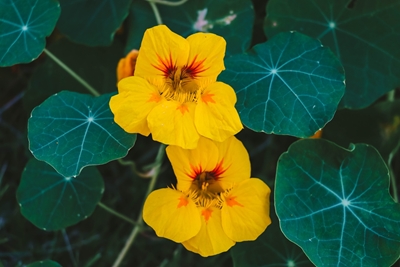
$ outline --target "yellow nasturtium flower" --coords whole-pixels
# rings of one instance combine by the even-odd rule
[[[232,136],[223,142],[214,142],[208,139],[201,137],[196,149],[186,150],[176,146],[167,146],[167,154],[177,178],[177,186],[172,188],[166,188],[153,191],[146,200],[143,211],[143,217],[146,223],[153,228],[158,236],[170,239],[176,242],[181,243],[188,249],[205,257],[225,252],[237,242],[255,240],[266,228],[271,222],[269,215],[269,200],[270,190],[268,186],[258,178],[250,178],[250,163],[248,153],[241,142]]]
[[[133,76],[134,74],[135,67],[136,63],[136,60],[138,56],[139,51],[135,49],[132,49],[125,58],[120,59],[120,60],[117,67],[117,81],[119,81],[126,77]]]
[[[146,136],[151,133],[154,140],[167,144],[179,146],[188,149],[196,148],[200,136],[204,136],[213,140],[222,142],[242,129],[242,125],[238,114],[234,106],[236,102],[236,95],[233,89],[227,84],[215,81],[217,77],[224,68],[223,60],[226,43],[222,37],[209,33],[196,33],[185,39],[169,30],[166,26],[160,25],[147,30],[144,35],[136,63],[134,76],[123,79],[118,83],[118,94],[112,97],[110,101],[110,107],[116,123],[129,133],[139,133]]]

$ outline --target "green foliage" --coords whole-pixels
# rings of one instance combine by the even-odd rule
[[[131,0],[121,0],[117,1],[109,0],[77,0],[73,1],[67,0],[60,0],[60,3],[62,11],[60,18],[57,24],[57,28],[64,34],[73,41],[79,43],[92,46],[103,46],[111,44],[115,33],[127,16]]]
[[[43,103],[32,111],[32,115],[28,122],[28,136],[31,152],[37,159],[45,161],[55,168],[60,174],[66,177],[73,177],[78,175],[84,167],[91,165],[99,165],[126,156],[129,150],[134,144],[136,139],[136,135],[127,133],[118,126],[114,121],[113,116],[108,105],[111,94],[106,94],[96,98],[91,96],[67,91],[63,91],[50,97]]]
[[[387,167],[377,151],[373,147],[363,144],[353,145],[347,150],[325,140],[304,139],[295,143],[279,158],[276,177],[275,194],[276,211],[281,223],[282,230],[286,237],[300,246],[316,266],[390,266],[400,257],[400,204],[394,202],[388,191],[389,187],[389,175]]]
[[[363,108],[373,103],[376,99],[400,85],[400,51],[398,47],[400,40],[400,25],[399,21],[400,1],[382,1],[378,0],[364,1],[355,1],[354,6],[349,7],[351,0],[328,0],[324,1],[308,0],[291,1],[287,0],[269,0],[267,7],[267,16],[265,22],[265,32],[270,37],[282,31],[295,30],[316,38],[320,39],[323,44],[331,48],[341,61],[346,71],[346,82],[347,88],[341,105],[350,108]]]
[[[45,37],[51,34],[60,15],[60,8],[58,2],[51,0],[0,0],[0,66],[10,66],[19,63],[27,63],[36,59],[41,53],[45,46]]]
[[[247,50],[250,44],[252,33],[252,23],[254,20],[254,13],[251,1],[247,0],[222,0],[218,1],[206,0],[197,0],[195,1],[189,1],[179,6],[167,6],[159,5],[159,11],[163,23],[168,26],[171,30],[184,37],[186,37],[196,32],[201,31],[214,33],[224,37],[227,42],[227,47],[226,54],[228,55],[241,53]],[[145,1],[134,1],[131,8],[131,15],[129,19],[129,24],[130,28],[126,50],[126,54],[132,49],[139,49],[143,35],[146,29],[158,25],[149,3]]]
[[[26,266],[27,267],[61,267],[61,265],[56,262],[50,260],[46,260],[44,261],[40,261],[32,263]]]
[[[104,184],[100,173],[93,167],[87,168],[77,177],[65,177],[56,172],[53,168],[46,163],[31,159],[23,171],[21,181],[17,191],[17,200],[21,208],[21,212],[28,220],[41,229],[50,231],[62,229],[75,224],[91,215],[102,196],[104,189]]]
[[[257,45],[247,54],[232,56],[225,61],[227,70],[220,75],[219,79],[232,85],[236,92],[238,100],[236,106],[244,125],[255,131],[262,131],[267,133],[286,134],[301,137],[307,137],[312,135],[332,119],[338,104],[344,92],[344,76],[342,67],[339,62],[329,49],[325,48],[316,40],[301,34],[293,32],[279,34],[265,43]]]

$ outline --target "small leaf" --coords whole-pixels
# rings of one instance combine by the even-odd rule
[[[65,177],[56,172],[50,165],[32,158],[28,163],[23,172],[20,184],[17,190],[17,200],[20,205],[22,214],[31,222],[36,226],[44,230],[58,230],[75,224],[91,215],[102,196],[104,189],[102,177],[96,168],[92,167],[84,169],[79,177]]]
[[[135,143],[136,135],[127,133],[114,122],[114,117],[109,108],[109,100],[112,94],[103,95],[97,98],[87,95],[67,91],[63,91],[50,97],[44,102],[33,110],[31,117],[28,121],[28,136],[31,153],[38,159],[45,161],[55,168],[60,174],[66,177],[77,176],[84,167],[91,165],[99,165],[125,156]]]
[[[45,37],[51,34],[60,15],[60,7],[58,1],[48,0],[0,0],[0,66],[10,66],[19,63],[27,63],[32,61],[40,55],[45,46]]]
[[[121,0],[117,1],[109,0],[60,0],[61,8],[62,10],[60,18],[57,24],[57,28],[64,34],[73,41],[79,43],[92,46],[106,46],[111,44],[115,33],[129,13],[129,7],[131,3],[131,0]]]
[[[285,134],[300,137],[306,137],[311,136],[331,120],[344,93],[344,78],[343,69],[340,63],[330,50],[322,46],[319,41],[295,32],[283,33],[271,38],[268,42],[257,45],[248,54],[236,55],[227,59],[225,63],[227,70],[220,75],[219,79],[231,85],[237,93],[237,108],[244,125],[255,131],[262,131],[268,133]]]
[[[394,89],[400,85],[400,25],[399,21],[400,7],[400,1],[389,1],[373,0],[365,1],[331,0],[320,1],[312,0],[269,0],[267,7],[267,16],[264,29],[269,38],[282,31],[295,30],[321,40],[322,44],[331,48],[341,61],[345,69],[346,75],[346,91],[340,106],[357,109],[368,106],[385,93]],[[349,2],[354,2],[354,7],[348,8]]]
[[[363,144],[352,145],[351,150],[344,149],[328,141],[321,139],[305,139],[295,142],[280,158],[278,163],[275,188],[275,195],[276,211],[281,223],[281,228],[286,237],[300,246],[316,266],[390,266],[400,257],[400,205],[394,202],[389,193],[389,180],[388,169],[379,154],[373,147]]]
[[[188,1],[181,5],[177,6],[157,5],[163,23],[168,26],[171,30],[186,38],[188,36],[196,32],[210,32],[224,37],[227,42],[227,55],[241,53],[248,49],[251,41],[254,16],[254,12],[251,0],[221,0],[217,1],[205,0],[198,0],[194,1]],[[130,28],[126,52],[127,54],[130,50],[140,48],[141,40],[146,29],[158,25],[150,5],[147,1],[133,1],[129,23]]]
[[[273,207],[271,207],[270,214],[272,223],[267,228],[263,234],[258,237],[255,241],[237,243],[230,251],[234,265],[234,267],[257,267],[268,266],[307,267],[312,265],[309,260],[300,248],[288,240],[282,233],[279,227],[279,223]]]
[[[39,261],[26,265],[26,267],[62,267],[61,265],[56,262],[49,260],[45,260],[43,261]]]

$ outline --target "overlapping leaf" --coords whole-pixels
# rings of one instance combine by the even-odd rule
[[[346,81],[347,87],[341,105],[351,108],[361,108],[369,105],[382,95],[400,85],[400,51],[398,47],[400,40],[400,2],[375,0],[367,1],[355,1],[353,8],[348,8],[350,1],[346,0],[328,0],[324,1],[310,0],[293,1],[289,0],[270,0],[267,7],[267,17],[265,23],[265,32],[270,37],[282,31],[296,30],[321,40],[323,44],[331,48],[341,61],[346,71]]]
[[[341,64],[329,49],[324,47],[316,40],[296,32],[278,34],[265,43],[257,45],[247,54],[237,55],[228,58],[225,63],[227,69],[217,78],[229,84],[235,89],[237,96],[237,108],[243,124],[253,130],[279,134],[284,134],[302,137],[310,136],[332,119],[342,96],[344,92],[344,76]]]
[[[222,0],[218,1],[206,0],[197,0],[195,1],[190,1],[178,6],[174,6],[158,5],[159,12],[163,23],[167,25],[171,30],[185,37],[198,31],[215,33],[225,38],[227,42],[227,55],[241,53],[247,50],[251,42],[254,14],[252,4],[250,0]],[[143,35],[146,29],[158,25],[149,2],[143,1],[137,1],[132,3],[131,14],[129,21],[130,29],[126,53],[132,49],[139,49]]]
[[[26,267],[61,267],[61,265],[56,262],[49,260],[43,260],[45,261],[40,261],[36,262],[26,265]]]
[[[281,224],[281,229],[286,236],[301,247],[316,266],[390,266],[400,257],[400,205],[394,202],[389,193],[389,179],[388,170],[381,157],[373,147],[363,144],[353,145],[350,150],[346,150],[326,140],[304,139],[295,143],[279,159],[276,178],[275,191],[276,210]]]
[[[28,135],[30,150],[35,157],[40,160],[45,161],[55,168],[59,173],[66,177],[77,176],[85,166],[103,164],[108,162],[125,156],[134,144],[136,139],[136,135],[127,133],[114,122],[114,117],[110,110],[108,105],[111,94],[103,95],[99,97],[95,98],[91,96],[67,91],[63,91],[50,97],[44,102],[33,110],[31,117],[28,122]]]
[[[79,43],[92,46],[101,46],[110,45],[113,39],[115,33],[129,13],[129,7],[131,3],[131,0],[121,0],[117,1],[109,0],[60,0],[62,12],[57,26],[59,30],[73,41]]]
[[[0,66],[10,66],[19,63],[27,63],[32,61],[38,57],[45,47],[45,37],[49,35],[53,30],[60,14],[60,9],[58,1],[48,0],[0,0]]]
[[[91,215],[102,196],[104,189],[103,179],[95,167],[85,168],[77,178],[65,177],[56,172],[50,165],[32,158],[23,171],[21,181],[17,191],[17,200],[20,205],[22,214],[31,222],[38,227],[45,230],[58,230],[75,224]]]

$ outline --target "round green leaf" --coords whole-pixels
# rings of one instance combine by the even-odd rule
[[[353,108],[361,108],[369,105],[382,95],[400,85],[400,25],[399,21],[400,7],[400,1],[383,1],[379,0],[361,1],[355,1],[353,8],[348,8],[350,0],[328,0],[324,1],[308,0],[293,1],[289,0],[270,0],[267,6],[267,17],[265,23],[265,32],[270,37],[282,31],[295,30],[302,32],[310,36],[320,39],[323,44],[331,48],[341,61],[346,71],[346,92],[341,103],[344,107]]]
[[[120,0],[116,1],[112,0],[59,0],[62,10],[60,18],[57,24],[57,28],[64,34],[73,41],[79,43],[92,46],[103,46],[110,45],[113,39],[115,33],[129,13],[129,7],[131,3],[131,0]]]
[[[106,47],[90,47],[73,43],[64,38],[56,42],[53,42],[47,49],[56,56],[60,60],[100,93],[108,93],[115,92],[117,88],[117,84],[116,69],[118,62],[123,55],[123,46],[115,41],[112,46]],[[38,66],[34,71],[28,85],[28,89],[24,95],[24,104],[27,110],[31,112],[33,108],[40,104],[49,97],[54,94],[64,90],[68,90],[83,93],[88,93],[87,87],[85,87],[50,58],[46,57],[43,63]]]
[[[96,168],[93,167],[84,169],[79,177],[65,177],[56,172],[50,165],[32,158],[28,163],[23,172],[20,184],[17,190],[17,200],[21,208],[21,213],[31,222],[36,226],[44,230],[58,230],[75,224],[91,215],[102,196],[104,189],[104,185],[101,175]]]
[[[309,137],[331,120],[344,93],[344,76],[341,64],[329,49],[322,46],[319,41],[296,32],[290,32],[280,34],[272,38],[268,42],[257,45],[247,54],[236,55],[229,58],[225,61],[226,69],[218,78],[231,85],[237,93],[237,101],[236,106],[244,125],[255,131],[262,131],[268,133],[285,134],[300,137]]]
[[[234,267],[261,267],[266,266],[307,267],[312,265],[311,263],[302,250],[297,246],[288,240],[283,234],[279,227],[278,219],[272,206],[271,205],[270,214],[272,223],[267,228],[263,234],[258,237],[255,241],[247,242],[240,242],[230,249],[231,254],[234,265]]]
[[[77,176],[85,166],[103,164],[116,159],[124,157],[135,143],[136,135],[127,133],[114,122],[114,117],[109,108],[109,100],[112,94],[103,95],[95,98],[91,96],[67,91],[63,91],[60,93],[53,95],[32,111],[31,117],[28,121],[28,132],[29,146],[32,153],[39,160],[45,161],[55,168],[60,174],[66,177]]]
[[[62,267],[61,265],[56,262],[49,260],[45,260],[43,261],[39,261],[26,265],[26,267]]]
[[[251,41],[254,18],[254,12],[251,0],[221,0],[217,1],[209,0],[197,0],[195,1],[188,1],[181,5],[177,6],[157,5],[163,23],[176,33],[186,37],[196,32],[212,32],[225,38],[227,42],[227,55],[241,53],[248,49]],[[139,49],[143,35],[146,29],[158,25],[151,7],[147,1],[134,1],[132,5],[131,12],[129,19],[129,32],[126,53],[133,49]]]
[[[0,66],[10,66],[19,63],[27,63],[32,61],[38,57],[45,47],[45,37],[49,35],[53,30],[60,14],[60,7],[58,2],[53,0],[0,0]]]
[[[275,195],[276,211],[281,223],[281,228],[286,237],[300,246],[316,266],[390,266],[400,257],[400,204],[394,202],[389,193],[389,176],[387,167],[378,153],[373,147],[365,144],[353,145],[350,150],[344,149],[328,141],[321,139],[306,139],[295,142],[280,158],[278,163],[275,188]]]

